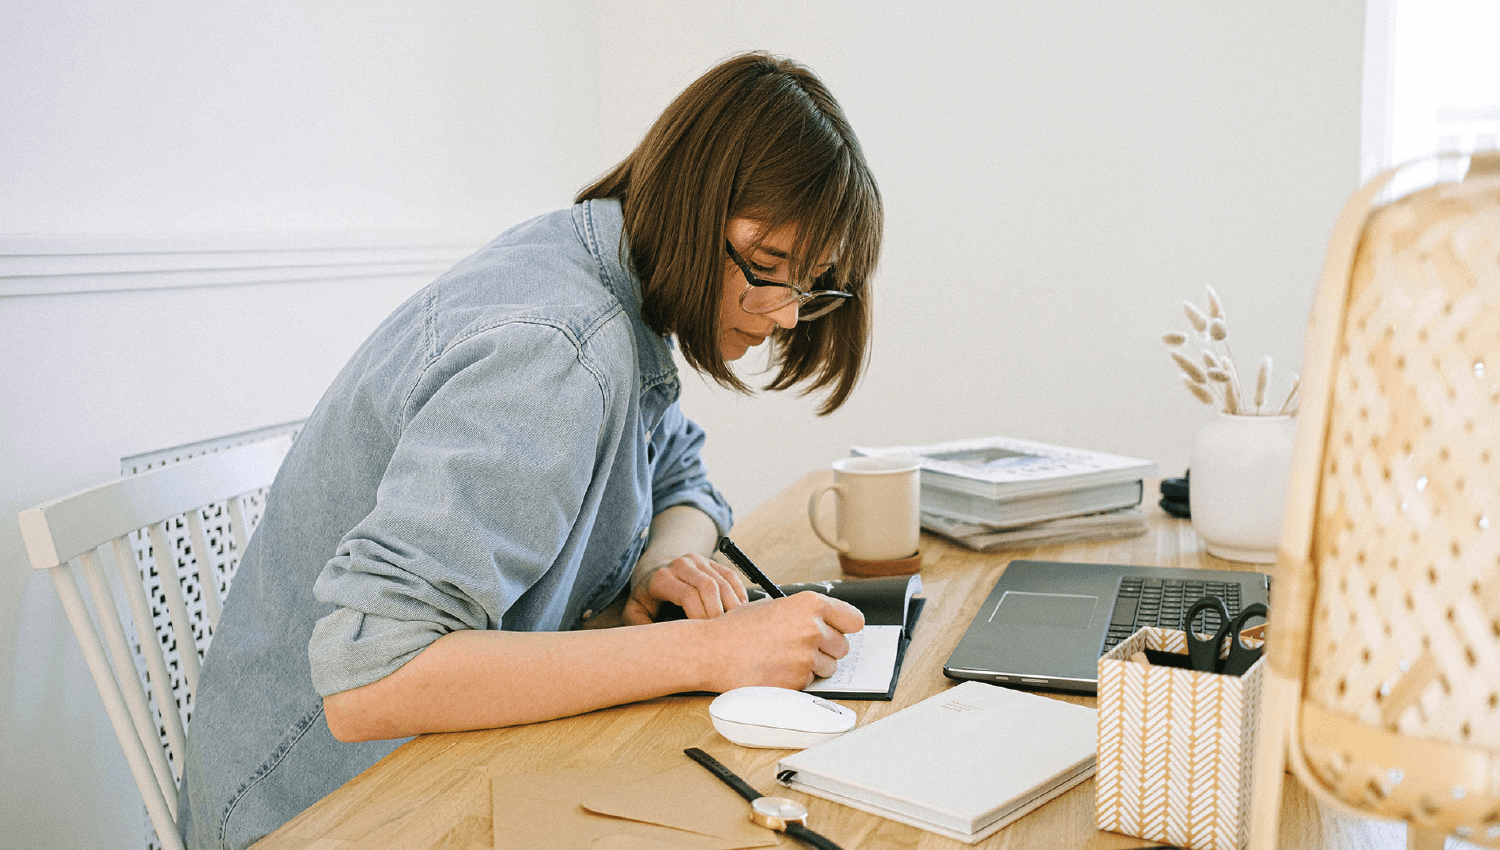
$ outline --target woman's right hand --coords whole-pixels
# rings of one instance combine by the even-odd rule
[[[706,689],[720,692],[743,686],[761,685],[797,689],[805,688],[816,676],[830,676],[836,671],[838,660],[847,655],[850,646],[845,635],[860,631],[864,625],[864,614],[849,604],[808,590],[788,598],[759,600],[735,608],[703,624],[715,634],[707,654]]]

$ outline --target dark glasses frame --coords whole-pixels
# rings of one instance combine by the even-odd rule
[[[854,297],[853,293],[832,289],[817,289],[806,291],[791,283],[765,280],[757,276],[726,237],[725,246],[727,254],[741,271],[750,287],[780,287],[788,291],[787,297],[767,310],[751,310],[745,307],[745,297],[752,291],[748,288],[740,295],[740,305],[749,312],[762,314],[774,312],[794,302],[798,304],[800,321],[809,321],[825,315]],[[814,280],[814,284],[831,279],[834,271],[830,268]],[[804,314],[803,307],[816,299],[820,299],[813,309]]]

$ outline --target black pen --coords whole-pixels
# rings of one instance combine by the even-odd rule
[[[770,598],[785,598],[786,594],[761,571],[728,537],[724,536],[718,541],[718,548],[731,562],[737,568],[766,592]]]

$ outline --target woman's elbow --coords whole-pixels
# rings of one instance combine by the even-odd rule
[[[323,697],[324,716],[330,732],[336,740],[347,743],[354,743],[382,739],[390,736],[382,733],[362,704],[361,696],[356,689],[339,692]]]

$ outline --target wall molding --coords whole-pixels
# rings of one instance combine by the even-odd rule
[[[297,282],[337,281],[397,277],[434,278],[479,246],[483,241],[424,233],[309,233],[305,234],[236,234],[149,236],[107,235],[0,235],[0,298]]]

